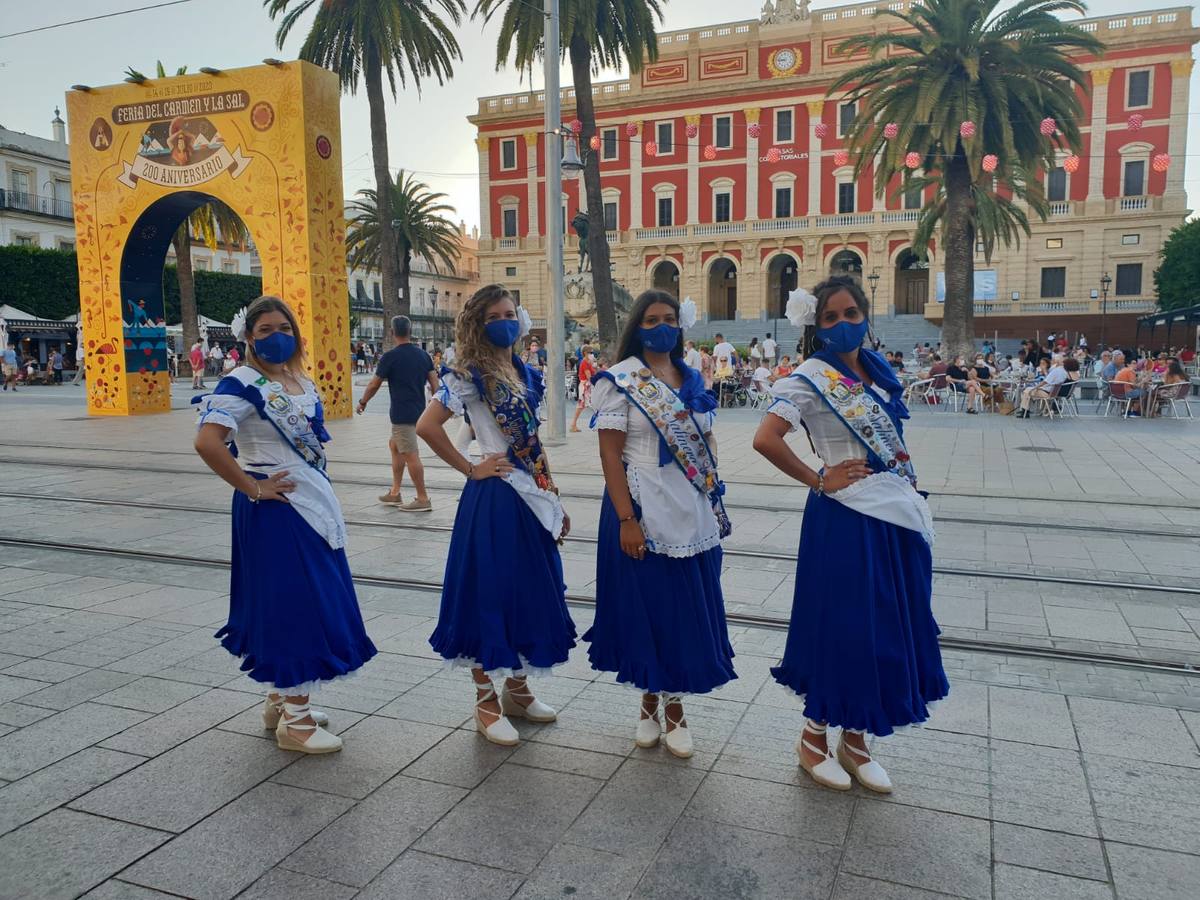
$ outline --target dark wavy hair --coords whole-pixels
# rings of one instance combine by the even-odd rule
[[[618,360],[623,360],[633,356],[641,356],[644,350],[639,332],[647,309],[657,303],[663,303],[671,307],[678,317],[680,310],[680,303],[676,297],[664,291],[651,289],[639,295],[631,310],[620,339],[618,347]],[[681,328],[675,347],[670,352],[671,359],[681,359],[684,354],[684,344],[683,333]]]
[[[840,275],[831,277],[819,283],[812,291],[817,300],[814,321],[819,322],[822,313],[833,295],[843,290],[849,293],[865,318],[869,319],[870,304],[860,284],[850,276]],[[816,336],[817,324],[805,327],[802,339],[804,356],[807,358],[823,347],[823,342]]]

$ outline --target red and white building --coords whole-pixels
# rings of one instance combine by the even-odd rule
[[[594,84],[601,158],[605,214],[615,276],[633,295],[652,285],[694,298],[708,321],[774,319],[795,282],[810,287],[831,272],[877,273],[876,311],[879,316],[917,314],[937,323],[941,317],[941,263],[935,246],[925,267],[909,249],[921,196],[874,192],[870,170],[855,178],[842,135],[857,110],[825,92],[852,61],[836,51],[849,35],[888,27],[889,19],[873,18],[877,3],[809,11],[807,1],[768,0],[760,18],[660,34],[658,60],[629,80]],[[981,330],[1022,336],[1035,327],[1096,331],[1102,302],[1113,338],[1154,305],[1153,271],[1165,237],[1187,214],[1183,183],[1192,46],[1199,36],[1186,6],[1083,21],[1108,48],[1103,58],[1079,58],[1091,84],[1080,125],[1084,144],[1078,159],[1045,175],[1052,213],[1019,248],[1000,248],[990,265],[977,257],[976,307]],[[481,217],[481,282],[500,281],[519,291],[535,318],[546,316],[548,288],[544,258],[545,218],[542,92],[481,97],[477,114]],[[567,179],[560,199],[568,224],[583,200],[582,180]],[[562,90],[563,121],[573,119],[574,90]],[[1153,167],[1154,156],[1166,153],[1172,161],[1164,173]],[[1112,279],[1107,297],[1099,296],[1104,273]],[[571,233],[565,253],[571,269],[575,239]]]

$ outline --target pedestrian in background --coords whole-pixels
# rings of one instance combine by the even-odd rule
[[[204,377],[206,360],[202,342],[198,339],[193,345],[189,353],[189,362],[192,372],[192,389],[204,388]]]
[[[0,369],[2,369],[3,379],[3,390],[8,391],[11,384],[12,391],[16,392],[17,388],[17,380],[19,368],[16,352],[13,346],[9,345],[4,349]]]
[[[60,348],[56,346],[52,352],[49,361],[49,366],[52,373],[53,383],[61,385],[63,382],[63,356]]]
[[[75,354],[76,366],[76,371],[73,379],[72,384],[79,384],[83,382],[85,377],[85,360],[86,356],[83,344],[81,341],[77,346]]]

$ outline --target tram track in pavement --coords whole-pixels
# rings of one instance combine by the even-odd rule
[[[1185,661],[1139,657],[1090,650],[1035,646],[1013,642],[951,636],[944,633],[938,636],[943,649],[1100,665],[1122,669],[1196,676],[1200,675],[1195,666]],[[92,556],[213,569],[228,569],[230,562],[222,559],[131,548],[88,544],[70,544],[62,542],[0,535],[0,547],[6,546]],[[358,585],[390,589],[440,592],[443,584],[438,581],[354,574],[351,579]],[[788,618],[727,611],[726,618],[729,625],[776,631],[785,631],[790,627]],[[593,597],[567,592],[567,605],[579,608],[595,609],[596,601]]]
[[[1083,534],[1173,539],[1178,540],[1200,540],[1200,531],[1135,526],[1126,528],[1108,525],[1061,522],[1014,521],[948,514],[935,514],[936,523],[982,526],[1024,530],[1045,530]],[[208,471],[198,468],[186,469],[140,464],[135,466],[101,462],[52,460],[0,456],[0,463],[54,468],[87,469],[127,472],[134,471],[166,475],[209,476]],[[771,505],[725,502],[727,510],[802,515],[804,504]],[[379,487],[380,480],[341,475],[335,480],[339,484],[361,487]],[[561,496],[565,499],[601,501],[601,492],[585,493],[562,489]],[[139,452],[195,458],[195,454],[178,451],[127,451],[103,448],[85,448],[115,453]],[[1157,503],[1123,503],[1128,508],[1161,509],[1165,508],[1195,510],[1195,506],[1175,506]],[[980,496],[995,500],[1030,500],[1035,498],[1012,498],[989,495],[933,494],[931,498],[955,498],[965,496]],[[562,476],[603,478],[595,473],[577,473],[558,470],[556,474]],[[457,493],[458,487],[428,485],[429,491]],[[342,461],[336,465],[382,466],[383,464],[355,461]],[[427,465],[427,469],[438,468],[453,472],[449,467],[438,467]],[[742,482],[747,485],[771,487],[760,483]],[[25,496],[11,493],[0,493],[0,496]],[[1063,503],[1099,502],[1070,500]],[[1054,498],[1036,498],[1041,503]],[[80,447],[51,449],[81,450]]]
[[[944,566],[935,564],[932,571],[936,575],[1043,584],[1200,596],[1200,587],[1161,584],[1153,582],[1104,580],[1095,578]],[[137,500],[70,496],[58,494],[35,494],[0,491],[0,498],[90,506],[201,514],[227,518],[230,514],[228,509]],[[450,534],[453,530],[452,525],[424,522],[382,522],[362,519],[346,518],[346,524],[351,527]],[[773,562],[794,562],[795,554],[725,546],[723,556]],[[594,535],[572,534],[565,540],[569,543],[596,545],[599,539]]]

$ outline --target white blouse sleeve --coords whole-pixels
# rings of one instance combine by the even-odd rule
[[[465,404],[478,398],[478,392],[473,382],[453,373],[446,373],[441,378],[441,383],[438,390],[433,399],[437,401],[455,416],[462,416],[466,413]]]
[[[789,424],[789,433],[802,427],[802,419],[812,414],[812,405],[815,399],[813,390],[808,383],[797,377],[793,376],[779,379],[771,387],[772,402],[766,412],[779,416]]]
[[[595,412],[591,422],[591,427],[596,430],[616,430],[624,432],[628,431],[629,402],[609,378],[601,378],[593,386],[590,405]]]
[[[198,408],[197,429],[206,424],[219,425],[230,429],[230,437],[237,433],[241,422],[257,414],[252,404],[242,398],[226,394],[210,394],[201,401]]]

